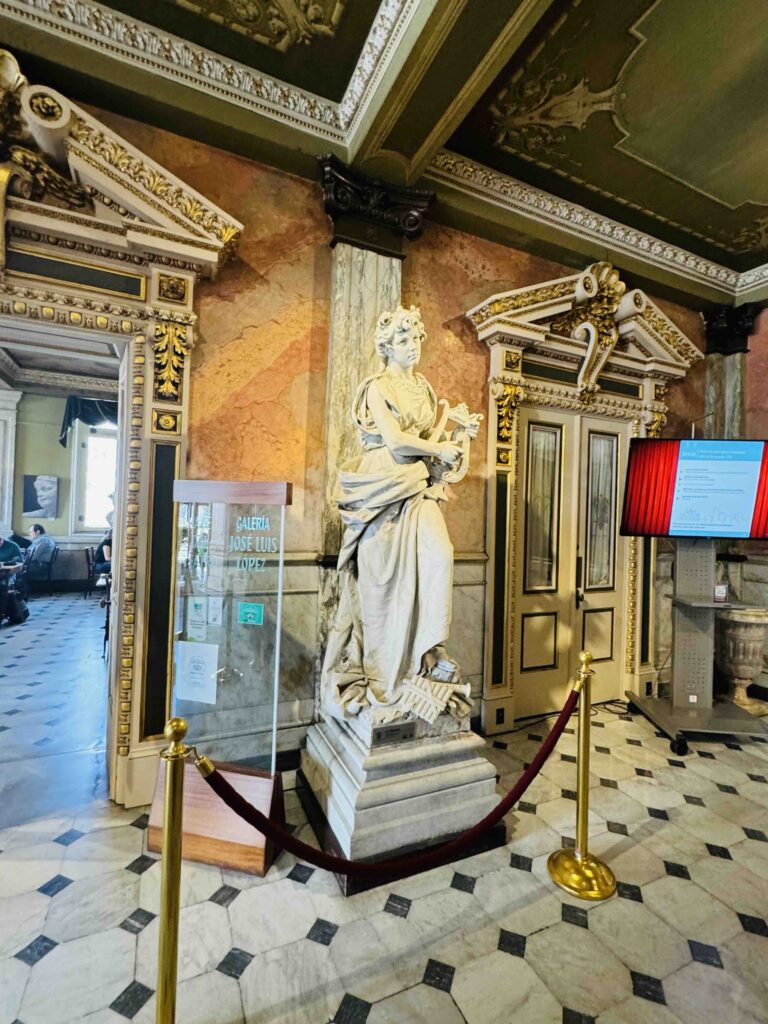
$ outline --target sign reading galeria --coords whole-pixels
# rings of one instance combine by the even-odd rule
[[[228,538],[227,553],[235,555],[235,568],[254,571],[263,571],[266,565],[265,555],[279,553],[279,538],[268,533],[271,529],[270,515],[254,515],[252,516],[237,516],[234,521],[234,531]]]

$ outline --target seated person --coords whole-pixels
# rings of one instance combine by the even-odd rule
[[[31,575],[40,575],[47,574],[49,564],[56,549],[56,544],[46,532],[42,524],[36,523],[29,529],[29,535],[31,542],[24,555],[24,564]]]
[[[96,574],[111,573],[112,528],[110,527],[106,532],[104,537],[96,549],[94,560],[94,570]]]
[[[15,572],[22,567],[23,561],[21,550],[17,544],[1,535],[0,536],[0,567],[2,571],[0,575],[5,586],[12,586],[15,580]]]

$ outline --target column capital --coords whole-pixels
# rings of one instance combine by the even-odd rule
[[[434,192],[395,186],[376,178],[370,178],[349,167],[333,154],[318,157],[325,212],[333,219],[334,229],[331,245],[343,242],[387,256],[404,259],[404,239],[415,240],[424,232],[426,211],[434,199]]]
[[[702,313],[705,330],[707,355],[716,354],[729,355],[748,352],[748,339],[753,332],[757,318],[764,307],[761,302],[743,303],[741,306],[717,305]]]
[[[16,390],[9,388],[4,388],[0,382],[0,411],[15,411],[23,394],[22,390]]]

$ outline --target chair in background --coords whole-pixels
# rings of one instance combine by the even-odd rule
[[[84,550],[87,572],[84,599],[90,597],[95,585],[97,575],[95,571],[95,550],[93,546],[88,546]]]
[[[52,582],[53,570],[60,551],[59,545],[55,545],[51,555],[51,559],[47,562],[39,562],[35,560],[25,563],[16,575],[16,582],[15,586],[25,601],[29,599],[31,584],[38,582],[44,584],[48,592],[49,596],[53,596]]]

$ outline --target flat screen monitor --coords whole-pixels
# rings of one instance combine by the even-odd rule
[[[684,440],[635,439],[631,442],[620,534],[631,536],[733,538],[768,539],[768,443],[761,440]]]

